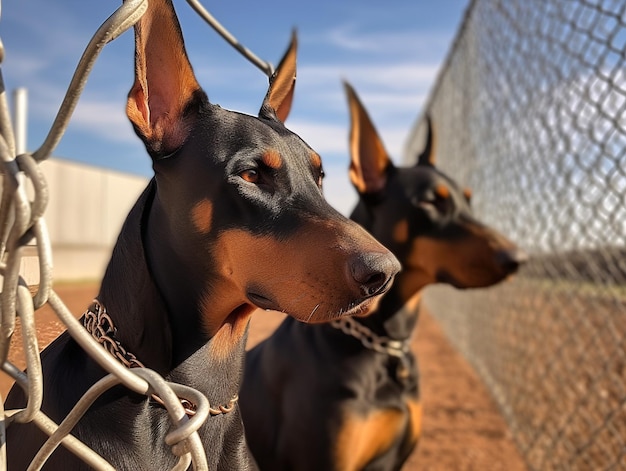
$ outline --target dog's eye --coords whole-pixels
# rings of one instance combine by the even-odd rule
[[[250,183],[258,183],[259,179],[259,173],[257,170],[253,169],[246,169],[239,174],[242,179]]]
[[[446,195],[436,191],[430,190],[420,196],[412,196],[411,201],[412,205],[423,210],[433,218],[439,215],[446,215],[452,208],[450,198]]]
[[[317,182],[319,187],[321,188],[322,186],[323,180],[325,177],[325,172],[322,170],[320,170],[320,173],[318,177],[318,182]]]

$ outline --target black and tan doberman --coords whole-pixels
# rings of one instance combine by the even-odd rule
[[[393,165],[367,113],[352,88],[346,84],[351,120],[350,146],[351,156],[350,177],[359,194],[359,201],[351,216],[397,256],[403,267],[393,286],[367,318],[342,320],[329,325],[309,326],[287,318],[272,336],[248,352],[241,394],[241,406],[249,445],[262,470],[332,471],[399,470],[415,446],[420,435],[422,411],[416,362],[409,343],[418,319],[418,305],[422,289],[433,283],[448,283],[458,288],[485,287],[495,284],[515,272],[526,256],[511,242],[473,217],[469,203],[469,194],[434,166],[434,141],[431,129],[426,147],[415,166],[402,169]]]
[[[109,316],[107,337],[170,381],[196,388],[206,395],[214,409],[223,404],[224,413],[209,418],[199,431],[211,469],[227,471],[256,468],[245,442],[240,412],[235,400],[241,380],[249,317],[256,308],[280,310],[304,322],[323,322],[349,315],[363,315],[390,286],[400,266],[396,258],[366,231],[331,208],[322,196],[322,167],[319,155],[282,124],[291,104],[295,77],[295,38],[273,77],[257,118],[230,111],[210,103],[195,78],[184,48],[182,34],[171,0],[150,0],[148,10],[135,27],[135,81],[128,98],[127,114],[150,155],[155,175],[127,217],[115,246],[95,304],[86,313],[99,326],[105,309]],[[178,461],[163,439],[171,427],[166,411],[159,403],[119,386],[97,400],[72,432],[119,470],[166,470]],[[43,411],[59,423],[80,396],[106,373],[65,333],[42,353],[45,385]],[[24,470],[44,438],[34,425],[13,423],[8,428],[8,461],[11,471]],[[64,470],[88,469],[63,446],[56,451],[45,469]],[[24,405],[22,391],[14,387],[5,406],[13,408]]]

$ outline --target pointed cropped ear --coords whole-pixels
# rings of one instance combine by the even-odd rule
[[[426,121],[426,142],[421,154],[418,156],[416,166],[435,166],[435,150],[436,150],[432,121],[428,114],[425,119]]]
[[[166,156],[180,147],[184,142],[189,132],[190,124],[187,114],[189,108],[201,89],[194,75],[185,50],[181,29],[171,0],[150,0],[147,11],[135,26],[135,82],[129,93],[127,103],[127,115],[133,125],[136,132],[144,142],[148,151],[153,158]]]
[[[347,96],[351,123],[349,141],[351,160],[349,175],[352,182],[359,193],[375,193],[381,191],[386,185],[388,169],[393,165],[374,126],[354,90],[348,83],[344,81],[344,86]]]
[[[283,122],[287,119],[291,108],[295,88],[296,74],[297,46],[297,35],[295,29],[292,33],[290,45],[270,79],[270,83],[269,88],[262,105],[259,116],[266,117],[274,117]]]

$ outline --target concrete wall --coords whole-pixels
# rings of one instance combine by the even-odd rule
[[[50,200],[45,215],[53,251],[53,275],[55,281],[67,281],[100,279],[108,262],[112,247],[128,212],[148,182],[148,178],[136,176],[53,158],[40,164],[49,186]],[[23,271],[29,284],[38,283],[38,270],[36,256],[24,258]]]

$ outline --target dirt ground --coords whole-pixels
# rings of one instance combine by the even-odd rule
[[[472,368],[448,343],[439,326],[428,313],[423,312],[412,345],[419,358],[421,373],[421,384],[424,412],[422,437],[419,446],[403,469],[407,471],[492,471],[522,471],[527,469],[510,437],[508,430],[492,399]],[[58,285],[54,288],[73,313],[79,316],[96,294],[98,285],[84,283],[71,285]],[[37,313],[39,346],[44,347],[64,329],[47,305]],[[281,315],[273,313],[258,313],[253,317],[248,346],[253,346],[272,332],[282,319]],[[10,358],[20,367],[25,367],[20,355],[19,325],[13,339]],[[6,375],[0,373],[0,392],[4,398],[12,382]]]

